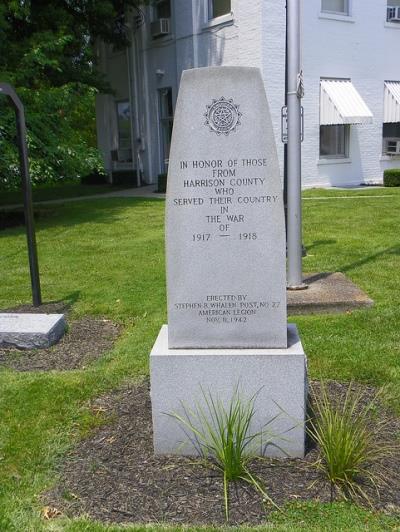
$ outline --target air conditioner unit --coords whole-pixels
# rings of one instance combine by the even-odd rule
[[[385,154],[390,155],[400,155],[400,139],[398,138],[385,138],[384,141],[384,146]]]
[[[152,22],[150,28],[151,35],[153,39],[156,38],[166,35],[170,34],[170,19],[168,18],[161,18]]]
[[[387,21],[392,22],[400,22],[400,7],[394,6],[388,6],[387,9]]]

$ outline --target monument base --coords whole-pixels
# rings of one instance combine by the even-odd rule
[[[185,432],[183,426],[171,414],[175,413],[185,417],[185,411],[194,410],[198,404],[206,411],[203,394],[211,394],[212,399],[218,399],[228,408],[235,389],[239,387],[240,395],[245,400],[256,394],[255,409],[251,430],[252,433],[265,429],[263,444],[270,440],[264,451],[265,456],[282,457],[304,457],[305,449],[305,423],[307,400],[307,361],[295,324],[288,324],[288,347],[272,349],[168,349],[168,326],[163,324],[150,356],[151,396],[155,454],[197,455],[196,447]],[[196,424],[196,418],[191,420]]]

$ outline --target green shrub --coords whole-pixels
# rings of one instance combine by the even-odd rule
[[[393,187],[400,186],[400,169],[388,169],[384,171],[384,186],[387,187]]]
[[[166,192],[167,182],[167,173],[162,173],[158,175],[158,187],[157,192],[160,193],[164,193]]]
[[[119,170],[112,172],[112,185],[117,186],[121,186],[129,188],[133,188],[137,186],[137,174],[136,170]]]
[[[87,174],[81,178],[81,184],[84,185],[104,185],[108,183],[108,177],[106,173],[104,172],[100,172],[96,170],[94,170],[94,171],[88,174]]]
[[[320,395],[313,391],[311,395],[315,417],[309,420],[308,427],[308,432],[311,437],[319,446],[320,457],[314,465],[320,470],[329,481],[331,489],[331,502],[333,501],[335,490],[339,491],[345,498],[360,496],[369,501],[367,494],[359,482],[367,479],[377,489],[378,483],[384,481],[384,472],[378,473],[372,471],[373,465],[380,460],[392,454],[394,450],[394,446],[390,444],[384,444],[379,438],[387,422],[376,419],[373,415],[376,410],[380,395],[378,391],[373,398],[368,400],[360,389],[355,391],[352,383],[350,383],[343,401],[330,400],[327,393],[326,386],[322,383]]]
[[[183,427],[186,435],[193,434],[191,440],[199,455],[204,459],[206,464],[219,470],[223,475],[225,511],[226,519],[229,519],[229,483],[233,481],[242,480],[248,483],[260,493],[264,502],[268,502],[278,508],[268,495],[257,478],[249,471],[249,462],[256,457],[257,451],[265,447],[270,443],[266,430],[255,433],[249,430],[255,413],[255,402],[258,392],[248,400],[241,398],[237,385],[227,409],[222,403],[220,399],[213,397],[210,392],[206,393],[201,389],[204,402],[204,407],[197,403],[194,410],[188,409],[183,404],[184,416],[175,413],[169,414],[177,420]]]
[[[58,87],[45,88],[36,90],[16,87],[17,92],[24,106],[26,119],[28,151],[31,178],[33,185],[78,180],[83,176],[95,172],[104,173],[101,155],[96,146],[95,127],[95,98],[96,90],[77,83],[71,83]],[[3,96],[0,100],[0,179],[0,190],[10,190],[20,188],[21,182],[18,150],[16,140],[16,124],[14,112]]]

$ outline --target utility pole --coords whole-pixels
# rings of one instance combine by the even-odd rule
[[[300,60],[300,0],[287,0],[286,8],[287,26],[287,111],[287,234],[288,290],[297,290],[307,288],[302,279],[302,224],[301,201],[301,141],[302,129],[301,100],[302,94]]]

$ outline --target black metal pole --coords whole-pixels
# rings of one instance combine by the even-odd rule
[[[22,186],[24,201],[25,220],[27,237],[29,261],[31,279],[33,306],[40,306],[42,302],[38,261],[36,240],[34,222],[34,218],[31,183],[29,171],[28,160],[26,136],[26,130],[24,112],[23,108],[16,110],[17,129],[18,139],[18,145],[20,157],[20,164],[22,180]]]
[[[42,302],[38,261],[36,239],[35,232],[31,182],[29,171],[27,142],[26,139],[26,128],[24,110],[22,103],[12,87],[8,84],[2,83],[0,86],[0,92],[8,96],[14,108],[16,116],[17,136],[20,162],[20,166],[24,204],[24,209],[27,239],[32,293],[33,306],[40,306]]]

